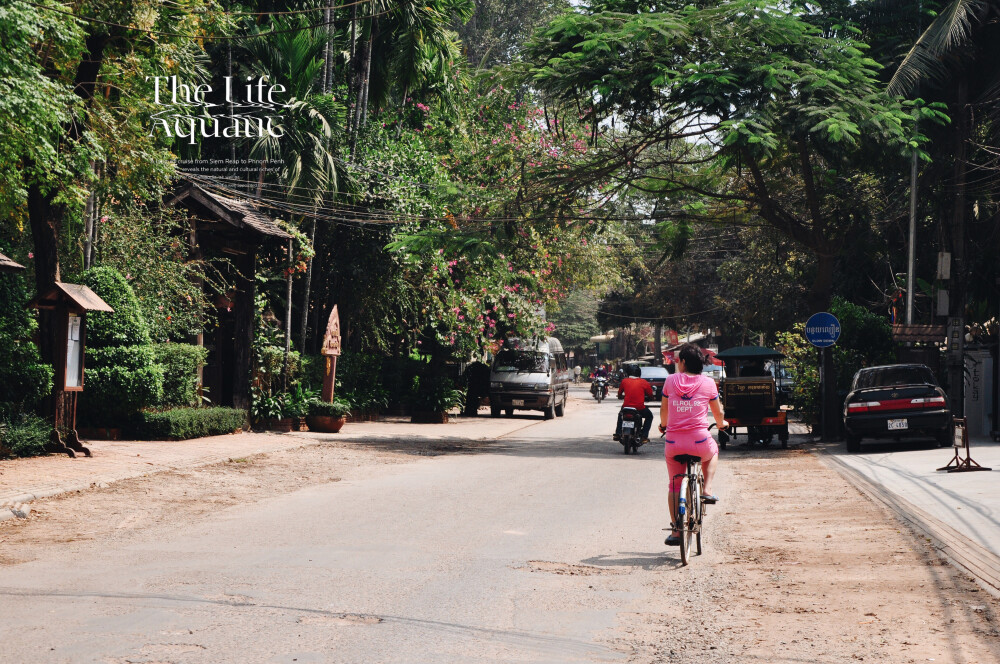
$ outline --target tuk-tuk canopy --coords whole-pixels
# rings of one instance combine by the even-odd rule
[[[722,360],[753,360],[784,359],[785,355],[776,350],[758,346],[741,346],[727,349],[718,353],[715,357]]]

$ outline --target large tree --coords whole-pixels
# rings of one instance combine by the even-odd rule
[[[758,0],[734,0],[722,3],[654,3],[601,0],[562,15],[534,37],[525,74],[565,111],[575,109],[590,122],[592,150],[568,160],[542,183],[560,194],[604,185],[608,196],[637,190],[669,201],[672,197],[700,197],[697,205],[687,202],[687,209],[717,223],[752,215],[814,254],[815,265],[808,302],[813,310],[825,309],[831,298],[836,263],[855,231],[880,214],[878,173],[869,167],[893,157],[905,169],[904,153],[916,146],[912,108],[886,94],[878,78],[879,66],[847,27],[822,26],[811,6],[787,5]],[[937,110],[920,108],[922,115],[937,118]]]

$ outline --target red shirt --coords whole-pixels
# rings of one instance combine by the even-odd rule
[[[624,398],[623,407],[629,407],[642,410],[645,406],[645,396],[652,397],[654,393],[651,385],[647,380],[634,377],[627,377],[620,382],[619,395],[624,394]]]

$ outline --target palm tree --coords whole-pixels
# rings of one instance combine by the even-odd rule
[[[274,118],[277,131],[261,136],[251,147],[251,156],[281,162],[278,179],[283,188],[287,209],[298,216],[301,224],[312,212],[311,238],[316,234],[316,209],[337,195],[339,180],[338,149],[343,140],[336,128],[343,127],[345,105],[322,88],[321,81],[328,68],[329,55],[338,36],[323,28],[301,29],[306,20],[276,18],[267,31],[271,33],[266,40],[251,34],[238,42],[257,72],[263,71],[272,82],[279,82],[286,86],[290,99]],[[290,272],[287,278],[285,340],[286,363],[291,344],[292,276]],[[305,344],[310,282],[312,273],[310,258],[303,307],[301,346]]]

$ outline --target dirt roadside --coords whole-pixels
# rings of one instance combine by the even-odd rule
[[[875,504],[799,445],[787,450],[729,448],[721,477],[727,498],[708,513],[707,551],[688,566],[649,581],[652,598],[647,609],[620,618],[619,634],[609,639],[635,662],[877,662],[881,664],[923,662],[971,664],[1000,662],[999,602],[935,554],[929,543],[903,527],[890,513]]]
[[[933,550],[811,454],[793,445],[792,450],[729,448],[720,478],[725,500],[709,512],[705,554],[686,568],[634,566],[605,578],[611,584],[623,573],[638,576],[645,590],[643,601],[618,614],[618,626],[603,639],[633,662],[952,662],[959,664],[1000,662],[999,603],[937,557]],[[491,443],[450,440],[437,445],[426,442],[334,442],[114,483],[106,487],[36,502],[31,518],[0,523],[0,565],[11,565],[55,554],[72,560],[74,550],[100,542],[115,546],[171,529],[217,510],[332,481],[352,481],[402,469],[401,464],[435,454],[488,453]],[[603,576],[566,576],[568,591],[601,585]]]

